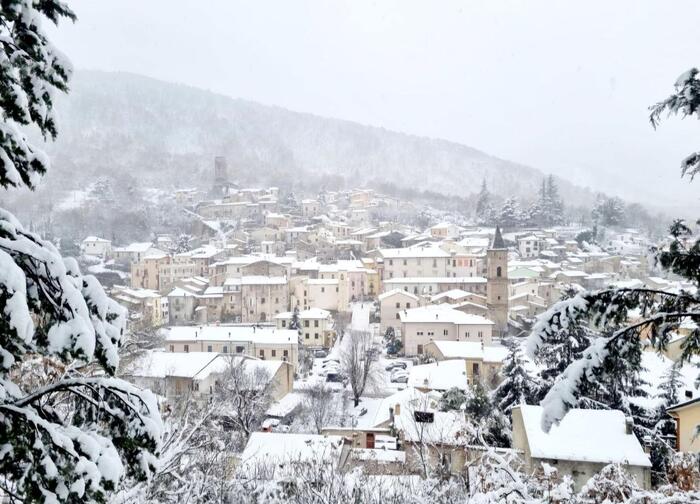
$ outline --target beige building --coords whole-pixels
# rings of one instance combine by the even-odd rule
[[[300,343],[305,346],[330,348],[335,340],[335,325],[332,315],[330,311],[318,308],[310,308],[310,309],[299,311],[298,316],[300,337]],[[284,312],[275,316],[276,325],[278,329],[289,329],[294,316],[294,312]]]
[[[296,330],[280,329],[271,326],[241,325],[203,325],[199,326],[175,326],[168,328],[165,334],[165,341],[166,349],[171,352],[211,352],[229,354],[238,354],[270,360],[279,360],[291,363],[296,371],[298,367],[298,334]]]
[[[481,316],[468,314],[454,309],[451,305],[444,304],[440,305],[431,305],[402,311],[399,315],[401,322],[401,336],[404,355],[424,355],[426,345],[435,340],[458,341],[471,341],[491,345],[492,338],[493,322]]]
[[[700,424],[700,398],[696,398],[676,405],[666,411],[676,422],[676,449],[683,452],[697,453],[700,452],[700,439],[697,435],[697,429]]]
[[[542,428],[542,416],[543,410],[542,406],[521,405],[512,408],[513,448],[522,451],[525,472],[531,473],[540,468],[542,463],[547,463],[556,467],[560,476],[567,475],[572,477],[575,490],[579,491],[586,482],[606,465],[613,463],[621,464],[633,476],[640,487],[648,490],[651,486],[651,462],[634,433],[632,424],[626,418],[622,411],[577,409],[570,410],[558,425],[553,425],[547,433]]]
[[[380,307],[380,333],[384,334],[388,327],[393,327],[397,334],[401,328],[400,313],[405,310],[420,307],[419,297],[411,293],[398,289],[393,289],[378,296]]]
[[[143,289],[160,290],[160,267],[169,263],[171,259],[167,254],[156,249],[154,249],[144,254],[140,261],[131,263],[131,287],[135,289]]]
[[[111,297],[129,310],[130,314],[139,314],[142,321],[149,325],[157,327],[167,322],[164,312],[163,302],[163,297],[156,291],[144,289],[133,289],[122,286],[115,286],[111,293]]]

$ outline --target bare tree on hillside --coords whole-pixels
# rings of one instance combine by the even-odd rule
[[[320,434],[324,426],[328,425],[334,414],[333,407],[333,391],[323,383],[318,383],[308,389],[304,404],[318,434]]]
[[[373,343],[373,339],[371,333],[367,331],[351,331],[346,336],[349,340],[342,345],[341,356],[341,362],[344,373],[347,377],[351,388],[354,402],[354,406],[358,406],[360,397],[364,392],[367,386],[376,378],[377,370],[376,362],[378,358],[378,352]]]

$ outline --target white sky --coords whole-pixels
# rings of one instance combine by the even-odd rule
[[[669,119],[656,133],[649,125],[647,107],[668,95],[677,76],[691,66],[698,65],[700,4],[695,0],[562,1],[356,0],[78,0],[70,2],[80,19],[75,25],[63,24],[53,39],[78,68],[129,71],[286,108],[460,142],[498,156],[530,165],[592,187],[654,205],[700,207],[698,187],[678,178],[680,158],[700,147],[700,125],[694,120]]]

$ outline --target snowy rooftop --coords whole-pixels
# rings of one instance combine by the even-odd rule
[[[448,412],[433,411],[433,422],[427,423],[422,423],[416,422],[413,415],[415,410],[408,408],[401,410],[401,414],[397,416],[395,421],[396,427],[402,434],[404,440],[411,442],[419,442],[439,445],[462,446],[466,446],[468,439],[468,427],[462,414],[454,411]]]
[[[432,247],[421,247],[417,246],[415,247],[411,247],[388,249],[380,249],[380,253],[385,259],[402,258],[446,258],[452,255],[438,247],[430,246]]]
[[[405,310],[399,312],[400,319],[402,323],[450,323],[458,325],[493,325],[493,322],[481,316],[470,314],[454,309],[452,305],[446,304],[433,305]]]
[[[448,360],[427,364],[414,366],[410,368],[409,373],[408,385],[413,387],[422,388],[427,388],[433,390],[447,390],[454,387],[467,391],[468,381],[466,366],[464,360]]]
[[[384,284],[392,285],[397,284],[478,284],[486,284],[487,280],[485,277],[479,277],[475,276],[473,277],[397,277],[384,280]]]
[[[485,362],[500,363],[508,356],[508,349],[500,345],[486,346],[479,342],[459,341],[442,341],[436,340],[432,342],[443,355],[447,359],[481,359]]]
[[[415,300],[419,300],[418,296],[408,292],[401,289],[393,289],[383,293],[378,296],[379,302],[385,299],[398,294],[409,297]]]
[[[305,462],[318,462],[323,459],[330,460],[339,459],[342,450],[343,440],[341,436],[306,434],[272,433],[264,432],[253,432],[240,458],[240,463],[236,470],[240,474],[244,474],[249,471],[254,471],[260,467],[272,464],[277,465],[285,472],[281,467],[286,467],[292,463]]]
[[[152,242],[138,242],[136,243],[132,243],[126,246],[122,247],[118,247],[114,248],[115,252],[142,253],[146,251],[153,247]]]
[[[471,295],[471,293],[460,289],[452,289],[447,291],[439,293],[435,295],[431,298],[431,301],[434,302],[444,298],[448,298],[454,300],[458,300]]]
[[[296,330],[278,329],[271,327],[208,325],[203,326],[174,326],[165,330],[165,339],[170,342],[175,341],[193,341],[197,340],[208,341],[247,341],[262,344],[287,344],[291,343],[296,344],[298,341],[298,334]]]
[[[220,373],[225,371],[231,359],[238,360],[243,359],[245,371],[262,369],[272,378],[283,364],[283,361],[263,360],[233,356],[228,356],[222,354],[207,352],[191,352],[187,353],[156,351],[150,351],[141,355],[127,366],[123,371],[124,375],[155,378],[164,378],[168,376],[190,378],[197,380],[204,380],[213,373]]]
[[[520,405],[520,410],[522,414],[525,433],[532,458],[593,462],[606,464],[618,463],[650,467],[651,462],[634,434],[626,434],[625,414],[618,410],[600,410],[572,409],[562,420],[559,425],[553,425],[549,433],[543,432],[541,423],[542,413],[542,406]]]

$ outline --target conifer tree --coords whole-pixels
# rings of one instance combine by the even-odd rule
[[[580,357],[566,368],[543,400],[543,428],[548,429],[577,404],[585,384],[593,380],[602,383],[617,376],[619,382],[634,386],[644,340],[654,349],[663,352],[682,323],[690,320],[700,327],[700,297],[697,292],[700,282],[700,241],[694,239],[692,230],[682,221],[676,221],[671,228],[671,241],[669,245],[656,251],[657,261],[661,266],[695,284],[693,290],[666,291],[649,288],[613,288],[590,292],[581,292],[572,298],[557,303],[538,318],[529,337],[528,352],[533,356],[556,331],[565,330],[573,324],[590,324],[603,330],[603,336],[596,338]],[[693,69],[681,76],[676,83],[677,93],[652,107],[651,122],[656,126],[663,111],[688,115],[700,115],[699,101],[700,82],[697,69]],[[686,338],[680,361],[686,361],[700,352],[700,329],[695,328]],[[694,154],[683,160],[681,173],[692,178],[698,171],[700,155]]]
[[[161,422],[154,396],[113,377],[119,362],[118,350],[125,328],[125,310],[107,296],[93,275],[81,275],[76,261],[62,258],[53,244],[26,230],[12,214],[0,208],[0,408],[0,489],[7,500],[30,502],[103,502],[125,477],[145,479],[154,466],[161,435]],[[56,0],[5,0],[0,7],[0,48],[1,54],[0,75],[0,188],[34,188],[49,166],[48,157],[28,142],[20,127],[33,125],[47,138],[54,139],[57,133],[53,110],[55,90],[67,92],[71,65],[51,44],[42,28],[42,21],[75,20],[75,15],[64,3]],[[32,366],[45,373],[40,387],[19,370]]]
[[[494,402],[501,412],[509,413],[512,408],[520,404],[527,404],[533,402],[537,389],[533,380],[528,373],[524,366],[525,362],[518,342],[510,339],[503,343],[508,347],[509,351],[502,370],[503,380],[495,390],[493,396]]]
[[[659,386],[659,398],[661,402],[654,412],[650,455],[652,463],[652,483],[658,485],[666,482],[666,476],[669,471],[676,443],[676,421],[665,411],[671,407],[678,404],[683,381],[679,363],[675,362],[665,371]]]
[[[477,221],[481,224],[490,224],[493,217],[493,210],[491,200],[491,196],[488,190],[485,178],[482,181],[481,189],[477,197],[476,208],[475,213]]]

